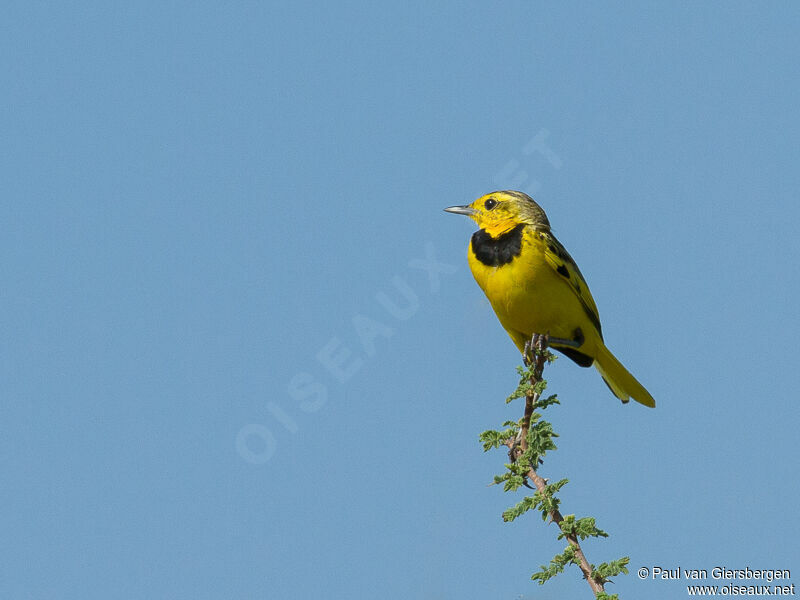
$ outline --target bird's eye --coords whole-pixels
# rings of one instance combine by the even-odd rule
[[[486,200],[484,205],[487,210],[492,210],[498,203],[495,199],[491,198],[490,198]]]

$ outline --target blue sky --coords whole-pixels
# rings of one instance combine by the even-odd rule
[[[612,587],[623,598],[671,599],[685,596],[683,583],[637,579],[638,567],[783,568],[800,574],[797,434],[798,242],[800,9],[792,3],[605,3],[406,4],[148,3],[10,3],[5,6],[0,38],[2,148],[0,434],[0,596],[10,598],[414,598],[438,600],[590,597],[575,568],[541,588],[527,577],[563,546],[535,514],[505,525],[499,514],[519,499],[487,485],[502,469],[503,453],[482,453],[477,434],[521,414],[521,405],[505,406],[520,358],[469,274],[464,253],[473,224],[440,210],[504,187],[529,191],[546,210],[558,236],[578,262],[599,306],[607,343],[659,401],[656,410],[616,402],[595,372],[561,359],[547,371],[551,389],[563,399],[549,417],[562,438],[541,474],[571,480],[562,493],[564,512],[595,516],[612,537],[585,546],[593,563],[629,554],[633,571]]]

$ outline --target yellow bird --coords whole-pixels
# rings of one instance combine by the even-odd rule
[[[549,345],[583,367],[594,365],[615,396],[625,403],[631,398],[644,405],[654,407],[656,402],[646,389],[633,377],[604,344],[597,307],[583,276],[572,258],[550,230],[550,224],[544,210],[528,195],[515,191],[497,191],[479,198],[470,205],[449,207],[444,211],[470,216],[480,229],[472,235],[468,251],[468,261],[475,279],[488,298],[500,322],[521,352],[534,334],[549,335]]]

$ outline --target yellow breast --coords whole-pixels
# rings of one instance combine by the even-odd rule
[[[495,252],[487,261],[487,249],[482,247],[482,240],[473,236],[470,245],[468,259],[473,275],[490,302],[501,323],[519,347],[521,339],[529,339],[534,333],[547,334],[556,337],[572,339],[576,328],[580,327],[585,336],[592,337],[595,329],[569,280],[557,272],[547,257],[548,247],[548,237],[527,225],[521,231],[518,252],[514,254],[516,246],[508,241],[509,248]],[[485,243],[497,242],[498,237]]]

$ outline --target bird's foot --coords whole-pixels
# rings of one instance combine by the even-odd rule
[[[538,349],[539,353],[543,351],[554,341],[561,342],[561,338],[552,338],[547,334],[533,334],[531,338],[525,342],[523,349],[523,360],[526,367],[530,367],[534,360],[535,353]]]

